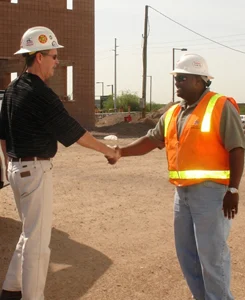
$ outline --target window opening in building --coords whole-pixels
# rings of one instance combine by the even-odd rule
[[[67,9],[69,10],[73,10],[73,0],[67,0]]]
[[[11,82],[17,78],[18,76],[17,72],[13,72],[12,74],[11,72],[11,79],[10,77],[11,81]]]
[[[67,97],[68,101],[73,100],[73,66],[67,66]]]
[[[18,0],[11,0],[11,3],[18,4]]]

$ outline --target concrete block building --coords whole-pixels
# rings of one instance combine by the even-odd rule
[[[22,57],[12,55],[20,48],[20,40],[23,34],[28,28],[36,26],[45,26],[49,28],[54,32],[58,39],[59,43],[65,47],[64,49],[59,49],[58,53],[60,64],[56,71],[54,76],[48,83],[51,88],[57,93],[68,111],[80,124],[88,129],[93,129],[95,120],[94,115],[94,0],[0,0],[0,30],[2,38],[0,42],[0,90],[6,88],[10,81],[20,74],[24,66],[24,61]]]

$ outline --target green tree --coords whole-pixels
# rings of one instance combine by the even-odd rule
[[[118,97],[117,98],[117,107],[123,109],[123,111],[128,111],[128,106],[130,106],[131,111],[138,111],[140,110],[140,106],[139,101],[140,103],[140,99],[136,93],[132,93],[129,91],[125,91]]]
[[[129,91],[125,91],[119,96],[118,96],[116,100],[117,110],[121,109],[124,111],[128,111],[128,106],[130,106],[131,111],[140,111],[140,106],[139,101],[140,99],[136,93],[132,93]],[[114,108],[114,104],[112,95],[110,95],[106,101],[104,101],[103,105],[103,109],[109,111],[109,109],[113,109]]]
[[[107,100],[103,102],[103,109],[107,111],[109,111],[109,110],[114,108],[114,104],[112,95],[110,95]]]
[[[130,110],[133,111],[141,111],[140,104],[140,97],[136,94],[138,93],[133,93],[128,90],[123,92],[117,97],[116,104],[118,112],[120,110],[126,112],[128,111],[128,106],[130,106]],[[112,95],[110,95],[107,100],[103,102],[103,109],[107,111],[115,109],[114,108],[114,103]],[[155,111],[163,107],[165,105],[163,104],[159,104],[152,102],[151,107],[151,111]],[[146,103],[146,112],[150,112],[150,103]]]

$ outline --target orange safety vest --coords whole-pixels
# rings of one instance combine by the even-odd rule
[[[188,119],[179,138],[177,136],[177,119],[181,108],[178,104],[173,106],[167,111],[164,122],[164,127],[165,143],[168,161],[169,181],[178,186],[185,186],[199,183],[208,180],[227,185],[229,184],[230,173],[229,164],[229,154],[222,144],[220,133],[220,124],[223,107],[227,99],[234,105],[239,113],[239,108],[236,102],[233,98],[229,98],[213,92],[208,92],[198,104]]]

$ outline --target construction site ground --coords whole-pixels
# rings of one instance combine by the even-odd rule
[[[54,160],[53,176],[54,180],[54,207],[50,265],[45,292],[47,300],[189,300],[191,296],[181,272],[175,253],[173,233],[173,200],[174,188],[168,181],[167,164],[165,150],[155,150],[144,156],[122,158],[114,167],[108,164],[103,155],[75,144],[68,148],[59,145],[59,150]],[[0,190],[0,285],[2,283],[21,230],[21,226],[15,206],[10,186]],[[239,213],[233,222],[232,229],[229,239],[232,257],[232,290],[236,300],[245,300],[245,201],[245,179],[243,176],[240,189],[240,202]],[[144,119],[134,116],[132,123],[125,123],[120,115],[109,116],[99,120],[93,134],[108,145],[124,145],[130,143],[153,127],[156,119],[151,115]],[[108,135],[117,135],[118,141],[102,139]]]

